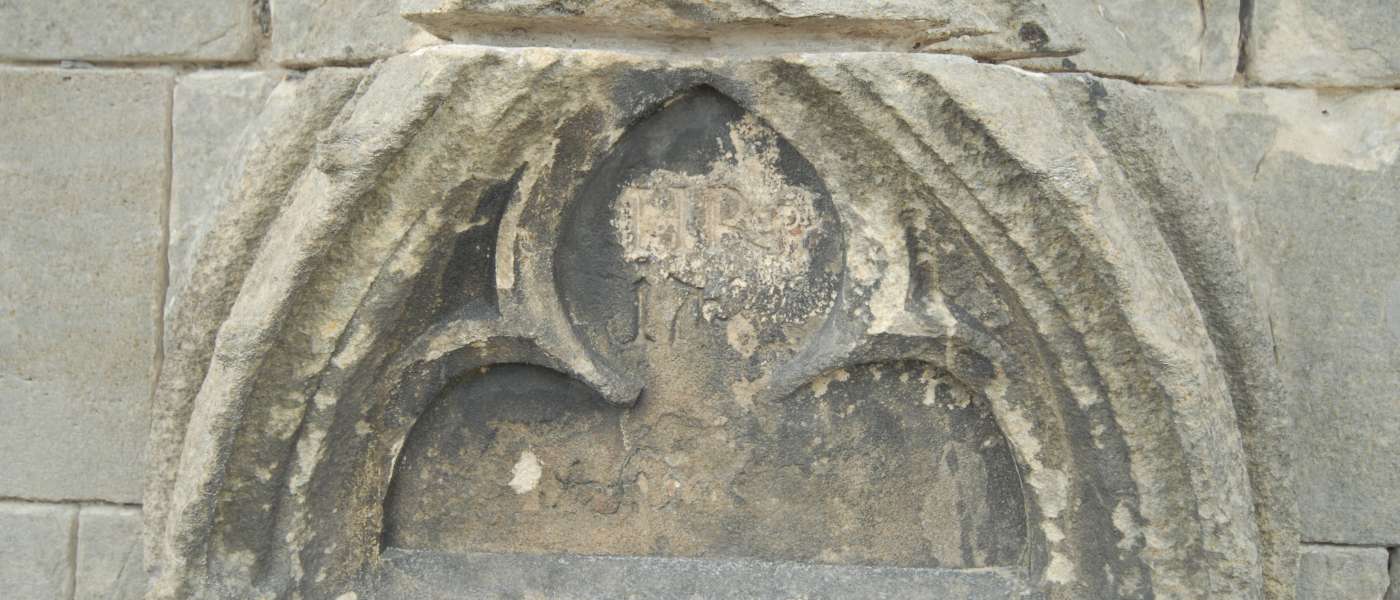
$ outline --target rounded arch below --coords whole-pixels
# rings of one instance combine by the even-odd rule
[[[452,384],[422,412],[403,445],[385,501],[383,547],[453,553],[487,552],[746,559],[844,565],[938,568],[1024,567],[1027,517],[1014,455],[982,396],[937,367],[913,360],[854,365],[824,373],[784,398],[741,406],[694,406],[699,397],[647,397],[630,408],[607,404],[585,385],[546,368],[509,363],[477,369]]]

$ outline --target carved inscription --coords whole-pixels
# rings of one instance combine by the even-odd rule
[[[754,143],[766,133],[752,116],[744,116],[731,131],[733,153],[713,163],[710,172],[695,175],[662,169],[650,173],[626,185],[617,198],[613,224],[626,260],[634,265],[649,282],[669,281],[707,292],[701,317],[711,322],[743,312],[759,320],[797,322],[829,309],[835,290],[823,290],[825,297],[813,297],[817,292],[808,276],[812,261],[813,238],[834,233],[821,228],[833,226],[832,220],[818,214],[816,193],[787,181],[775,167],[779,159],[775,145]]]

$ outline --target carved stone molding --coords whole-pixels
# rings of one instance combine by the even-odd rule
[[[716,59],[444,45],[393,58],[367,71],[321,70],[275,94],[239,192],[210,235],[175,311],[157,397],[147,517],[156,598],[431,597],[505,553],[553,553],[906,568],[941,582],[970,577],[1043,598],[1286,598],[1293,511],[1278,444],[1283,409],[1221,226],[1199,212],[1201,188],[1169,152],[1151,144],[1151,112],[1129,92],[1080,77],[1047,77],[948,57],[867,53]]]

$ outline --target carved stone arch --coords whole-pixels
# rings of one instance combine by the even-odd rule
[[[994,417],[1024,485],[1025,549],[1014,563],[992,573],[1047,598],[1262,597],[1262,578],[1280,576],[1258,553],[1261,523],[1288,508],[1254,497],[1272,475],[1250,468],[1234,406],[1246,392],[1226,380],[1211,332],[1145,198],[1091,129],[1074,83],[931,56],[850,55],[670,60],[587,51],[507,50],[446,46],[392,58],[359,81],[351,73],[320,73],[297,85],[293,99],[266,116],[271,128],[239,195],[225,211],[178,306],[158,393],[148,514],[156,597],[336,597],[351,590],[372,597],[402,568],[381,552],[384,507],[400,452],[422,410],[462,374],[490,365],[529,364],[564,373],[622,407],[646,390],[652,350],[614,350],[581,322],[554,262],[568,212],[623,138],[675,98],[702,97],[753,115],[818,174],[842,235],[829,300],[817,301],[754,348],[761,361],[732,360],[750,402],[777,402],[839,368],[916,361],[945,371]],[[776,307],[720,291],[712,315]],[[647,181],[666,185],[711,172],[679,170]],[[794,198],[817,189],[762,175]],[[684,272],[678,261],[670,274],[701,279],[730,271]],[[823,218],[797,209],[799,223]]]

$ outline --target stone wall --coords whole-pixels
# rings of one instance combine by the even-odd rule
[[[393,0],[155,0],[144,2],[0,2],[0,192],[6,199],[0,221],[0,442],[0,585],[13,598],[137,598],[144,586],[139,537],[148,408],[166,337],[165,310],[181,291],[199,240],[235,184],[252,121],[296,91],[277,84],[323,68],[365,68],[379,59],[446,42],[402,18]],[[944,52],[1046,73],[1082,73],[1150,95],[1168,136],[1209,189],[1244,253],[1254,293],[1264,308],[1295,419],[1293,451],[1302,538],[1298,593],[1304,599],[1400,599],[1400,575],[1393,559],[1400,544],[1400,47],[1400,11],[1389,0],[1203,0],[1201,4],[1088,0],[1059,3],[1052,12],[1018,1],[973,3],[980,21],[947,25],[991,33],[973,36],[953,32],[898,48],[798,24],[782,35],[762,40],[740,29],[721,31],[695,53],[849,50]],[[631,47],[670,52],[667,39],[621,39],[604,28],[532,28],[516,14],[504,14],[460,32],[455,42]],[[403,7],[431,29],[438,2],[410,1]]]

